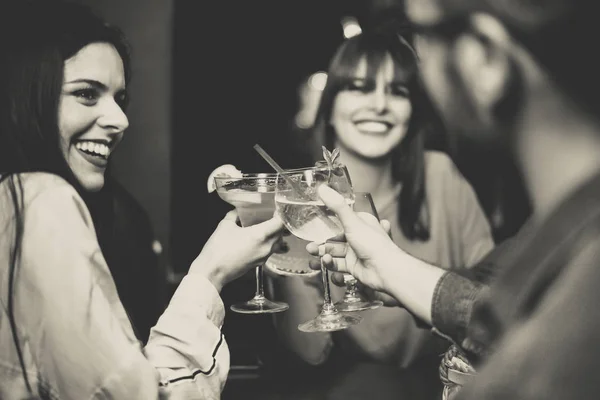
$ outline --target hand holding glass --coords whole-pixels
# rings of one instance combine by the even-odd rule
[[[343,300],[342,300],[334,304],[339,311],[344,311],[348,312],[374,309],[383,305],[383,302],[376,300],[367,300],[358,288],[358,282],[356,278],[350,274],[344,274],[344,281],[346,289]],[[365,212],[375,216],[379,221],[379,217],[370,193],[364,192],[355,192],[355,200],[353,208],[355,212]]]
[[[242,227],[251,226],[268,220],[274,215],[274,199],[277,174],[259,173],[261,174],[245,174],[241,177],[214,177],[216,190],[221,199],[236,207]],[[256,269],[256,292],[254,298],[244,303],[231,305],[231,310],[239,313],[252,314],[273,313],[285,311],[289,308],[288,304],[281,302],[275,302],[265,298],[263,284],[263,266],[259,265]]]
[[[276,209],[286,228],[294,235],[304,240],[323,243],[329,239],[343,233],[343,228],[336,215],[325,206],[318,196],[317,189],[321,184],[327,184],[343,196],[349,205],[354,204],[354,196],[347,169],[341,165],[336,165],[331,170],[327,167],[316,167],[299,170],[284,172],[277,176],[275,200]],[[320,314],[312,320],[298,326],[299,330],[306,332],[325,332],[341,330],[357,324],[363,319],[359,316],[340,313],[331,301],[328,270],[321,264],[324,289],[324,303]]]

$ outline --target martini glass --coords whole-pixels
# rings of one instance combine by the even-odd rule
[[[248,173],[238,177],[214,177],[217,194],[222,199],[236,208],[242,227],[248,227],[266,221],[273,217],[275,188],[277,173]],[[232,311],[245,314],[258,314],[282,312],[288,309],[289,305],[285,303],[271,301],[265,297],[264,290],[263,264],[256,266],[256,289],[255,296],[249,301],[231,306]]]
[[[344,283],[346,288],[343,299],[335,304],[336,308],[341,311],[347,312],[360,311],[378,308],[383,305],[383,302],[378,300],[368,300],[360,291],[358,287],[358,282],[356,278],[350,274],[344,274]],[[355,192],[355,200],[353,208],[355,212],[365,212],[375,216],[379,221],[379,217],[370,193],[364,192]]]
[[[338,164],[330,168],[326,167],[315,167],[292,171],[284,171],[278,175],[277,180],[275,199],[276,210],[288,230],[295,236],[307,241],[323,243],[329,239],[343,233],[343,228],[336,215],[325,206],[318,196],[317,189],[321,184],[327,184],[343,196],[349,205],[354,204],[354,196],[347,168]],[[362,318],[358,315],[346,314],[338,311],[331,300],[328,271],[324,266],[321,258],[321,269],[324,288],[324,302],[320,314],[313,319],[299,325],[298,329],[304,332],[327,332],[336,331],[348,328],[361,322]]]

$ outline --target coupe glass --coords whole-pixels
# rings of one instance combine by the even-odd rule
[[[383,302],[376,300],[369,300],[359,291],[357,279],[350,274],[344,274],[344,281],[346,289],[343,300],[342,300],[334,304],[339,311],[353,312],[351,311],[360,311],[378,308],[383,305]],[[370,193],[364,192],[355,192],[354,212],[364,212],[374,215],[379,221],[379,217]]]
[[[275,199],[275,207],[286,228],[295,236],[307,241],[323,243],[333,237],[343,233],[343,228],[336,215],[325,206],[317,194],[317,188],[323,184],[327,184],[343,196],[349,205],[354,204],[354,196],[347,168],[338,164],[331,169],[326,166],[284,172],[277,176],[277,181]],[[313,319],[298,326],[299,330],[306,332],[327,332],[345,329],[357,324],[363,319],[359,316],[339,312],[333,304],[330,296],[329,275],[321,260],[321,269],[324,288],[324,302],[320,314]]]
[[[251,226],[268,220],[273,217],[275,188],[277,180],[277,173],[248,173],[238,177],[214,177],[216,190],[220,198],[232,205],[237,209],[240,221],[243,227]],[[258,314],[282,312],[288,309],[289,305],[285,303],[271,301],[265,297],[263,285],[263,265],[257,265],[256,270],[256,289],[255,296],[249,301],[231,306],[232,311],[245,314]]]

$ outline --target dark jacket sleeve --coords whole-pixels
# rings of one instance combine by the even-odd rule
[[[494,352],[478,372],[478,376],[462,389],[457,399],[518,400],[541,399],[549,400],[568,399],[600,399],[600,380],[597,375],[600,368],[600,347],[597,342],[600,335],[600,314],[597,307],[600,302],[600,245],[597,240],[576,253],[577,257],[571,260],[556,280],[543,295],[529,317],[513,325],[494,346]]]
[[[495,278],[505,264],[519,239],[517,236],[503,242],[494,248],[491,252],[472,268],[464,268],[446,272],[436,286],[432,303],[432,320],[434,328],[444,336],[450,339],[468,352],[477,354],[482,350],[469,345],[469,341],[465,341],[475,305],[487,297],[488,286]]]

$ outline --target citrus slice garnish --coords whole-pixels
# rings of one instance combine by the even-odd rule
[[[320,274],[321,270],[312,270],[309,265],[311,257],[306,250],[306,245],[308,242],[291,235],[289,236],[284,236],[282,240],[284,244],[281,248],[270,256],[264,264],[265,272],[273,275],[286,276],[301,276],[305,278],[313,277]]]
[[[230,164],[225,164],[218,167],[212,171],[208,178],[207,183],[207,189],[209,193],[211,193],[216,190],[214,178],[217,177],[223,177],[242,178],[243,176],[241,171],[237,169],[234,165]]]

